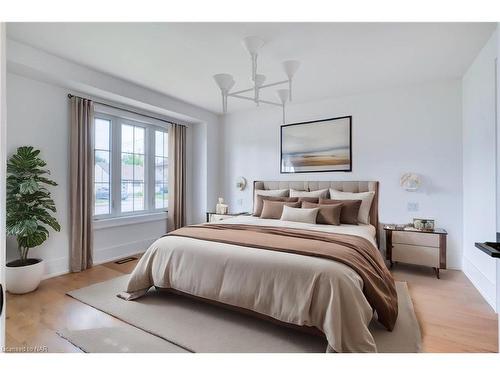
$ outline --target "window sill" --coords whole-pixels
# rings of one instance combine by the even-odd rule
[[[152,213],[137,215],[132,215],[128,216],[118,217],[103,219],[93,219],[93,229],[98,230],[121,226],[124,226],[138,224],[149,222],[167,220],[167,212],[159,212],[157,213]]]

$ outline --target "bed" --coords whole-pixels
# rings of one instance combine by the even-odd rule
[[[255,314],[288,325],[322,333],[328,340],[328,352],[376,352],[377,348],[368,326],[374,315],[390,331],[397,316],[397,299],[394,282],[377,248],[378,232],[378,183],[374,181],[344,182],[322,182],[256,181],[253,190],[290,189],[311,191],[329,188],[347,192],[374,191],[374,197],[370,212],[370,223],[365,225],[324,225],[267,219],[251,216],[240,216],[225,220],[219,224],[206,224],[181,228],[155,241],[146,252],[130,276],[126,291],[120,293],[120,297],[129,300],[139,299],[153,286]]]

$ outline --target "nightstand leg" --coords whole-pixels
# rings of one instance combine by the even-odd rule
[[[391,270],[393,266],[393,262],[391,259],[390,261],[390,266]]]
[[[440,279],[440,269],[436,267],[433,267],[433,268],[436,273],[437,280],[438,279]]]

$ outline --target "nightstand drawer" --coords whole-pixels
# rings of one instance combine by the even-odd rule
[[[393,244],[392,253],[392,261],[399,261],[405,263],[435,267],[439,268],[440,264],[439,255],[439,248],[433,247],[421,246],[402,244]]]
[[[439,235],[431,233],[417,232],[412,232],[394,231],[392,235],[392,240],[393,244],[402,244],[422,246],[431,247],[439,247]]]
[[[230,215],[220,214],[211,214],[210,217],[210,222],[215,222],[224,220],[230,218],[235,216]]]

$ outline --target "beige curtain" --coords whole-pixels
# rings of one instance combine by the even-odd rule
[[[169,171],[168,184],[169,189],[168,202],[168,231],[177,229],[185,225],[185,212],[186,198],[185,194],[186,168],[186,127],[181,125],[172,124],[168,134],[169,140],[169,144],[168,151],[169,155],[168,164]]]
[[[91,267],[92,263],[93,234],[92,227],[93,203],[93,166],[94,162],[93,149],[93,121],[94,113],[92,101],[74,96],[71,99],[71,111],[70,170],[70,187],[71,195],[70,199],[71,231],[71,243],[70,264],[72,272],[78,272]]]

